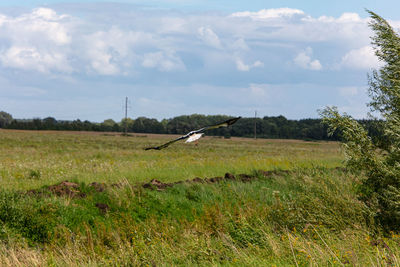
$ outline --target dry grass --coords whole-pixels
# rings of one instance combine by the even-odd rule
[[[400,234],[384,235],[370,220],[369,210],[356,198],[355,186],[362,178],[335,168],[341,165],[343,159],[337,142],[307,142],[291,140],[256,140],[240,138],[225,139],[209,137],[202,139],[199,146],[178,144],[162,151],[144,151],[143,147],[163,143],[172,136],[138,135],[127,137],[106,133],[12,131],[0,131],[0,266],[169,266],[173,265],[194,266],[343,266],[399,266],[400,250]],[[138,182],[157,178],[166,182],[192,178],[222,176],[225,172],[238,173],[252,173],[260,169],[266,170],[279,169],[293,170],[289,173],[268,177],[260,177],[250,183],[231,181],[213,184],[181,184],[162,192],[146,190],[136,186]],[[40,195],[36,196],[21,194],[21,191],[52,184],[66,179],[81,183],[80,188],[87,193],[85,198],[77,198]],[[93,181],[111,183],[119,182],[120,187],[109,187],[103,192],[95,192],[86,185]],[[97,203],[106,203],[110,208],[106,214],[96,208]]]

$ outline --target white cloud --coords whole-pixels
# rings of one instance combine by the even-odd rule
[[[243,38],[239,38],[241,39],[238,39],[233,43],[231,47],[233,50],[237,50],[248,51],[249,49],[248,45],[247,44]]]
[[[221,43],[219,37],[215,34],[213,30],[207,27],[201,27],[199,28],[198,29],[198,34],[200,39],[204,41],[204,43],[208,45],[209,46],[216,48],[221,48]]]
[[[86,53],[81,56],[89,61],[90,69],[102,75],[114,75],[121,74],[123,67],[129,65],[134,54],[130,53],[130,47],[138,40],[142,37],[146,40],[146,36],[139,33],[125,32],[116,27],[112,27],[109,31],[99,31],[83,37],[85,44],[85,49]]]
[[[237,70],[242,71],[250,71],[250,69],[254,68],[263,67],[264,65],[264,63],[258,60],[253,63],[254,64],[249,65],[244,63],[240,58],[236,58],[235,63],[236,61],[236,64]]]
[[[314,70],[321,70],[322,68],[322,66],[318,59],[312,59],[312,49],[309,47],[303,51],[298,54],[297,55],[294,59],[294,63],[299,66],[305,69]]]
[[[172,53],[168,53],[160,51],[158,52],[152,53],[148,53],[144,55],[142,63],[142,66],[146,68],[157,68],[158,70],[166,72],[171,71],[176,71],[185,70],[185,66],[184,64],[179,57],[176,56]]]
[[[262,20],[278,18],[287,17],[291,17],[295,15],[305,15],[303,11],[298,9],[286,8],[277,8],[275,9],[265,9],[255,12],[251,12],[247,11],[243,12],[237,12],[232,14],[231,16],[234,17],[248,17],[255,20]]]
[[[340,23],[344,24],[359,23],[366,23],[367,21],[367,19],[363,19],[356,13],[352,13],[344,12],[339,18],[335,18],[330,16],[321,16],[318,18],[316,18],[308,17],[302,20],[314,22],[317,21],[324,23]]]
[[[192,61],[207,69],[211,64],[222,71],[231,69],[232,59],[238,70],[246,72],[254,68],[270,65],[276,67],[280,57],[287,56],[299,47],[308,46],[317,47],[321,54],[326,54],[320,44],[324,42],[332,46],[338,47],[337,51],[350,51],[343,59],[341,65],[353,68],[372,65],[371,60],[365,58],[356,62],[357,57],[355,47],[368,46],[370,31],[367,25],[367,20],[354,13],[344,13],[339,18],[325,17],[313,18],[301,10],[288,8],[266,9],[255,12],[240,12],[227,16],[217,14],[193,13],[189,14],[168,12],[159,13],[151,11],[135,10],[135,21],[127,23],[125,19],[129,13],[120,15],[111,15],[110,23],[104,23],[104,18],[100,22],[91,16],[80,18],[56,12],[48,8],[38,8],[29,13],[16,16],[0,15],[0,60],[4,67],[44,72],[87,73],[103,75],[120,75],[139,74],[152,68],[162,71],[182,70],[188,69]],[[343,57],[329,49],[331,60],[322,66],[320,59],[313,58],[311,48],[297,54],[293,61],[298,66],[311,70],[329,69],[335,59]],[[247,58],[256,58],[257,62],[249,63]],[[206,45],[198,46],[198,38]],[[270,53],[270,47],[280,47]],[[212,51],[206,46],[216,48]],[[271,56],[277,60],[271,62]],[[291,59],[285,58],[286,62]]]
[[[48,52],[39,51],[36,47],[32,47],[13,46],[8,49],[0,56],[0,60],[4,66],[15,68],[18,68],[26,70],[36,70],[45,73],[47,73],[51,70],[49,69],[64,72],[71,72],[72,68],[70,67],[66,58],[62,53],[54,52],[46,51]]]
[[[69,21],[69,16],[65,15],[59,15],[53,10],[46,8],[40,8],[32,10],[32,13],[24,14],[18,17],[3,17],[3,22],[0,31],[1,33],[9,38],[15,43],[20,45],[23,44],[30,44],[41,45],[46,42],[50,45],[65,45],[71,42],[70,28]]]
[[[28,17],[41,18],[42,18],[49,21],[50,20],[56,21],[67,17],[66,15],[62,15],[60,16],[53,10],[49,8],[36,8],[38,9],[34,9],[31,15],[28,15]]]
[[[366,70],[374,68],[379,68],[382,64],[376,56],[374,50],[371,46],[365,46],[360,48],[351,50],[343,56],[341,62],[341,66],[348,68],[357,69],[364,69]]]
[[[18,17],[9,17],[4,15],[0,17],[0,34],[3,40],[7,40],[8,46],[1,45],[2,49],[0,56],[0,61],[4,67],[37,71],[47,73],[52,71],[69,73],[73,71],[67,56],[65,50],[72,41],[70,32],[72,27],[69,21],[69,16],[65,15],[59,15],[51,9],[45,8],[38,8],[27,14],[23,14]]]
[[[342,22],[357,22],[364,21],[360,18],[359,14],[355,13],[343,13],[337,20],[337,21]]]

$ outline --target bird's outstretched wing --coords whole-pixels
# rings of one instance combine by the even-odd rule
[[[222,127],[227,127],[233,124],[241,118],[242,117],[236,117],[214,125],[204,127],[200,129],[193,131],[190,132],[184,135],[159,146],[153,147],[148,147],[144,149],[147,150],[152,150],[152,149],[156,150],[160,150],[167,147],[172,144],[180,140],[186,139],[187,138],[194,134],[206,131],[207,130],[214,129]]]
[[[148,147],[143,150],[152,150],[152,149],[156,150],[160,150],[167,147],[171,144],[183,139],[187,138],[186,134],[185,136],[182,136],[176,139],[170,141],[166,143],[159,146],[153,147]]]
[[[195,132],[195,133],[202,132],[207,130],[214,129],[222,127],[227,127],[237,122],[241,117],[236,117],[214,125],[208,126],[205,127],[196,131]]]

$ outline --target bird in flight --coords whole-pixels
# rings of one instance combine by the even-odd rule
[[[214,125],[204,127],[200,129],[192,131],[182,136],[168,142],[159,146],[153,147],[149,147],[145,148],[145,150],[149,150],[153,149],[156,150],[160,150],[167,147],[172,144],[180,140],[187,139],[185,142],[186,143],[192,142],[198,140],[203,135],[206,130],[214,129],[222,127],[227,127],[233,124],[241,118],[242,117],[236,117]]]

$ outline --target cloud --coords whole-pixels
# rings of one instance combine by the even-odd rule
[[[258,60],[253,63],[254,64],[249,65],[245,64],[240,58],[236,58],[236,64],[237,70],[242,71],[250,71],[250,69],[254,68],[263,67],[264,65],[264,63]]]
[[[357,69],[362,69],[366,70],[374,68],[378,68],[383,65],[382,64],[376,56],[374,50],[371,46],[365,46],[360,48],[351,50],[345,54],[342,58],[341,62],[341,66],[346,68]]]
[[[305,14],[302,10],[289,8],[277,8],[275,9],[265,9],[255,12],[251,12],[247,11],[243,12],[237,12],[232,14],[231,16],[234,17],[246,17],[250,18],[254,20],[264,20],[271,19],[280,18],[284,17],[289,18],[296,15],[305,15]]]
[[[46,51],[48,52],[41,51],[34,47],[13,46],[8,49],[0,56],[0,60],[4,66],[8,67],[24,69],[25,70],[36,70],[40,72],[47,73],[52,70],[63,72],[71,72],[72,68],[70,67],[66,58],[64,54],[58,52],[54,52]]]
[[[168,53],[160,51],[161,52],[149,53],[148,53],[144,55],[142,65],[146,68],[156,68],[161,71],[165,72],[172,71],[180,71],[185,70],[185,66],[181,59],[173,54],[172,52]]]
[[[368,45],[370,32],[367,25],[367,20],[354,13],[344,13],[339,18],[325,17],[313,18],[301,10],[289,8],[265,9],[254,12],[247,11],[234,13],[228,16],[215,13],[194,13],[190,14],[137,9],[130,10],[128,5],[116,9],[119,14],[111,14],[102,9],[99,16],[86,16],[61,13],[49,8],[39,8],[17,16],[0,15],[0,61],[3,67],[47,73],[86,73],[91,75],[114,76],[140,75],[151,70],[166,72],[173,71],[185,71],[203,66],[202,72],[206,73],[215,67],[222,71],[230,71],[232,59],[238,71],[249,72],[252,68],[263,67],[284,68],[282,62],[290,60],[302,68],[312,70],[328,69],[338,57],[343,57],[343,66],[352,67],[369,65],[362,62],[354,63],[357,57],[354,50]],[[305,45],[319,50],[322,54],[326,54],[321,46],[322,42],[337,46],[337,51],[349,50],[349,55],[339,56],[337,52],[324,50],[330,54],[323,67],[319,59],[313,58],[311,48],[306,49],[297,54],[293,60],[284,58]],[[248,58],[252,59],[253,63],[248,63]]]
[[[144,101],[139,112],[151,117],[156,111],[146,108],[146,103],[164,103],[166,108],[156,116],[160,118],[193,112],[236,114],[254,113],[254,108],[267,115],[281,113],[290,117],[316,116],[315,109],[330,103],[339,106],[350,106],[346,99],[360,100],[362,87],[366,81],[365,72],[378,64],[370,46],[371,31],[368,27],[368,19],[354,13],[345,13],[336,17],[321,16],[314,17],[299,9],[284,8],[237,12],[232,14],[217,12],[189,12],[140,7],[128,4],[65,4],[47,8],[41,8],[22,13],[1,11],[0,18],[0,69],[4,76],[18,83],[18,88],[39,88],[45,92],[39,96],[55,99],[59,103],[68,98],[83,104],[79,106],[80,111],[74,109],[73,117],[84,113],[84,103],[96,93],[97,98],[90,103],[93,110],[114,96],[116,119],[121,111],[119,100],[130,94]],[[99,110],[94,110],[91,114],[101,121],[109,117],[106,111],[99,116]],[[26,95],[40,92],[26,89]],[[67,104],[60,114],[69,112]],[[81,102],[82,93],[87,98]],[[400,22],[390,22],[400,26]]]
[[[2,52],[0,55],[0,61],[4,67],[32,70],[47,73],[51,71],[71,73],[72,69],[65,53],[65,50],[72,41],[70,31],[72,26],[67,15],[59,15],[51,9],[45,8],[38,8],[27,14],[23,14],[18,17],[1,16],[0,31],[1,39],[6,39],[6,42],[0,45]]]
[[[200,39],[204,41],[203,42],[209,46],[216,48],[222,48],[221,43],[219,38],[210,28],[206,27],[201,27],[199,28],[198,29],[198,34]]]
[[[304,69],[313,70],[321,70],[322,68],[322,66],[318,59],[312,59],[312,49],[309,47],[303,51],[298,54],[297,55],[294,59],[294,63]]]
[[[361,22],[362,23],[366,23],[368,19],[363,19],[356,13],[344,12],[340,17],[336,18],[329,16],[321,16],[318,18],[307,17],[307,18],[303,20],[312,21],[317,21],[325,23],[340,23],[344,24],[353,23],[357,23]]]
[[[122,32],[119,28],[114,26],[109,31],[98,31],[87,36],[83,36],[85,53],[82,55],[83,59],[87,60],[90,65],[86,67],[89,71],[93,71],[99,74],[106,75],[114,75],[121,74],[123,68],[130,65],[134,57],[134,53],[131,52],[131,47],[135,42],[141,38],[145,39],[147,38],[146,34],[131,32]]]
[[[241,38],[234,41],[234,42],[231,46],[232,49],[235,50],[248,51],[249,49],[249,48],[246,42],[243,38]]]

